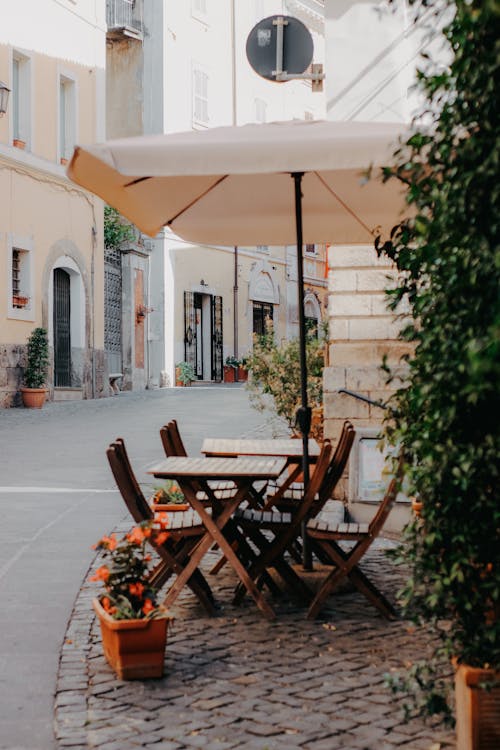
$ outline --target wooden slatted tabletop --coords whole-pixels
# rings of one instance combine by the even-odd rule
[[[217,438],[206,438],[202,446],[202,452],[208,456],[280,456],[290,459],[302,457],[302,440],[298,439],[239,439]],[[309,439],[309,455],[313,460],[319,456],[321,446],[313,439]]]
[[[202,478],[207,480],[216,479],[226,479],[251,478],[256,481],[263,479],[275,478],[280,475],[286,464],[286,460],[282,458],[240,458],[168,457],[152,467],[146,472],[160,478]]]

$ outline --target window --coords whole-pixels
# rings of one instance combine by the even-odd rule
[[[306,244],[305,246],[305,250],[307,254],[314,255],[316,254],[316,245],[314,244]]]
[[[9,241],[7,277],[9,281],[8,298],[8,316],[12,318],[25,319],[31,319],[33,307],[32,275],[31,271],[32,261],[32,252],[29,239],[15,238],[9,235]]]
[[[257,245],[255,249],[259,252],[268,254],[269,252],[269,246],[267,245]]]
[[[193,123],[206,126],[209,122],[208,105],[208,74],[200,68],[196,67],[193,70]]]
[[[265,123],[267,114],[267,103],[261,99],[257,98],[254,100],[255,108],[255,118],[256,122],[261,123]]]
[[[70,79],[65,76],[61,75],[59,81],[59,157],[64,164],[71,156],[76,140],[76,98],[75,93],[76,85],[74,80]]]
[[[314,120],[314,116],[312,112],[306,110],[304,113],[304,120],[306,121],[310,121]]]
[[[14,50],[12,64],[12,110],[13,140],[17,143],[14,143],[22,148],[30,146],[30,129],[30,101],[31,97],[30,86],[30,59],[26,56]]]
[[[262,335],[266,333],[266,320],[268,319],[273,320],[273,305],[269,303],[253,302],[253,332],[258,335]]]

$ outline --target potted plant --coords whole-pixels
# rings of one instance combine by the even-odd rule
[[[435,637],[435,647],[423,663],[414,665],[409,676],[415,687],[417,712],[450,715],[455,708],[458,750],[481,750],[500,746],[500,563],[498,486],[500,445],[499,412],[499,271],[497,238],[489,228],[499,226],[499,203],[491,200],[491,187],[498,178],[498,115],[486,92],[493,73],[498,67],[498,40],[492,29],[499,17],[489,3],[449,2],[434,4],[432,25],[441,32],[449,54],[446,69],[428,59],[418,78],[425,97],[426,129],[418,129],[397,152],[394,166],[386,171],[386,178],[395,178],[408,187],[407,199],[413,209],[412,217],[392,228],[390,236],[378,239],[375,247],[395,264],[398,279],[389,294],[393,311],[405,310],[406,322],[399,339],[412,343],[412,352],[406,359],[406,377],[391,401],[393,415],[387,426],[389,440],[404,447],[407,496],[418,498],[418,515],[407,526],[398,556],[410,569],[401,597],[405,612],[418,624],[425,624]],[[413,0],[418,13],[430,9],[426,0]],[[455,674],[455,698],[453,692],[451,663]],[[470,204],[471,184],[475,200]]]
[[[185,361],[181,361],[176,366],[176,385],[185,386],[189,386],[196,378],[196,374],[192,364]]]
[[[240,362],[235,356],[229,355],[226,359],[224,367],[224,382],[236,382],[238,375],[238,370]]]
[[[238,368],[238,381],[242,381],[243,382],[248,380],[247,357],[243,357],[240,362]]]
[[[186,503],[184,495],[178,484],[173,480],[167,480],[161,485],[154,487],[153,504],[153,511],[160,512],[166,511],[171,512],[188,510],[190,506]]]
[[[159,514],[154,521],[146,521],[137,526],[119,540],[114,534],[102,538],[95,547],[102,552],[106,561],[89,580],[102,582],[104,589],[102,596],[93,599],[93,607],[99,619],[105,657],[120,679],[141,679],[163,676],[164,656],[168,624],[173,619],[165,609],[158,605],[156,591],[149,585],[149,568],[151,557],[145,548],[149,539],[159,546],[166,540],[167,516]]]
[[[49,362],[48,343],[47,331],[43,328],[39,327],[33,330],[28,338],[27,351],[27,362],[24,372],[24,386],[20,388],[23,400],[24,406],[31,408],[41,408],[45,401],[47,390],[45,386]]]

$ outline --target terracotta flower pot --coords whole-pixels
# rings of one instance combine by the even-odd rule
[[[13,146],[18,148],[24,150],[26,145],[26,142],[20,139],[13,139]]]
[[[421,513],[423,505],[422,501],[421,501],[414,497],[411,501],[412,509],[416,517],[419,518],[421,517]]]
[[[235,381],[235,375],[236,371],[234,367],[226,365],[224,367],[224,382],[234,383]]]
[[[190,507],[188,503],[153,503],[153,510],[156,512],[179,512],[189,510]]]
[[[20,390],[22,395],[23,403],[26,408],[41,408],[45,402],[48,389],[46,388],[33,388],[21,387]]]
[[[240,366],[238,368],[238,381],[244,382],[248,380],[248,371],[244,368]]]
[[[500,672],[490,669],[476,668],[461,664],[456,669],[455,680],[456,718],[457,750],[494,750],[500,747]],[[491,689],[481,687],[482,683],[490,685]]]
[[[166,643],[168,622],[172,619],[168,616],[150,619],[115,620],[105,611],[98,599],[93,598],[93,607],[100,621],[103,648],[106,659],[120,679],[127,680],[163,677],[164,667],[164,656]]]

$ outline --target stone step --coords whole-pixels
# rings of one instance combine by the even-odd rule
[[[83,400],[83,392],[82,388],[59,387],[55,387],[54,392],[53,401],[60,401]]]

